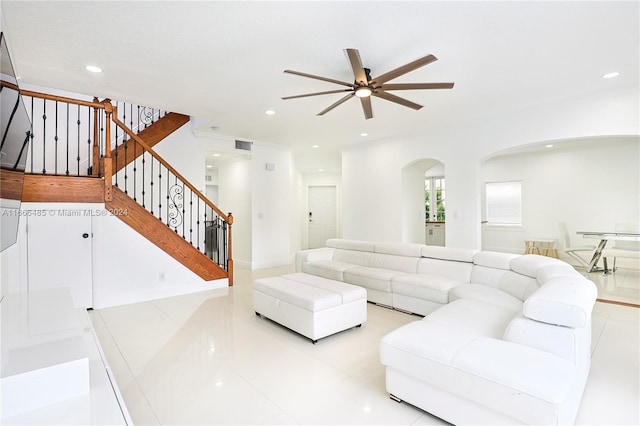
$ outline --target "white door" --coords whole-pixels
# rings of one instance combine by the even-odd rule
[[[28,216],[27,228],[28,258],[28,287],[30,292],[34,291],[64,287],[69,287],[75,307],[89,308],[93,307],[92,254],[92,231],[90,215],[85,216],[85,210],[42,210],[47,214],[39,216]]]
[[[337,233],[336,186],[310,186],[308,190],[308,210],[307,214],[308,226],[308,247],[313,248],[324,247],[327,239],[336,237]]]

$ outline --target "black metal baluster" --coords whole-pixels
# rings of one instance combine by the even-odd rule
[[[69,163],[70,149],[69,145],[70,141],[69,140],[70,136],[69,131],[69,103],[67,103],[66,108],[66,168],[65,175],[69,175],[70,174],[69,169]]]
[[[194,191],[190,190],[190,226],[189,233],[190,235],[189,241],[193,246],[193,237],[192,239],[193,232],[193,192]]]
[[[153,156],[151,156],[150,173],[150,204],[151,208],[150,213],[153,214],[153,191],[154,187],[153,176],[153,164],[154,160]]]
[[[43,161],[42,168],[43,166],[42,174],[46,174],[46,118],[47,120],[46,113],[46,100],[43,100],[43,153]]]
[[[226,270],[227,270],[227,262],[228,258],[227,243],[228,243],[227,238],[228,234],[227,227],[228,223],[226,221],[222,221],[222,230],[223,228],[222,237],[223,241],[221,253],[223,258],[221,266]]]
[[[146,160],[145,159],[145,149],[144,151],[143,149],[141,163],[142,161],[142,189],[141,193],[142,197],[142,207],[146,209],[145,202],[145,192],[146,194],[145,188],[146,190],[145,183],[145,164]]]
[[[80,105],[78,105],[77,108],[77,155],[76,159],[77,163],[77,173],[78,177],[80,174],[80,157],[81,145],[80,141],[81,129],[80,130],[81,122],[80,118],[81,116],[80,109]]]
[[[33,163],[34,161],[34,143],[33,122],[36,120],[32,120],[31,123],[31,136],[30,163],[31,161],[30,172],[33,173],[34,171],[34,167]],[[32,96],[31,101],[31,117],[34,117],[34,99]]]
[[[128,141],[128,135],[125,133],[123,141],[124,149],[124,160],[123,158],[124,164],[123,170],[124,176],[124,190],[125,194],[128,194],[128,190],[127,186],[128,180],[128,168],[129,170],[128,154],[129,144],[127,143]]]
[[[91,113],[91,108],[88,108],[88,119],[87,123],[89,123],[88,126],[87,150],[88,153],[87,162],[88,167],[87,174],[91,174],[93,170],[92,157],[91,142],[92,144],[92,127],[91,122],[92,124]],[[97,125],[93,122],[93,126]]]
[[[158,219],[162,222],[162,165],[163,164],[159,163],[158,188],[159,192],[158,196],[159,204],[158,209],[159,215]]]
[[[171,216],[169,211],[170,205],[170,172],[168,168],[167,170],[167,193],[166,197],[167,201],[167,226],[171,226],[169,224]]]
[[[182,225],[182,235],[183,239],[187,239],[185,237],[185,223],[186,221],[184,219],[186,210],[185,209],[186,205],[185,207],[184,197],[183,199],[182,208],[182,218],[183,216]],[[183,196],[186,195],[184,189],[185,186],[183,182],[182,185],[182,192]]]
[[[201,201],[199,197],[197,204],[197,219],[196,223],[197,233],[197,249],[200,250],[200,207]]]
[[[55,124],[54,128],[55,132],[54,137],[54,175],[58,175],[58,139],[59,141],[58,134],[58,101],[55,101]]]
[[[137,196],[136,198],[137,190],[137,151],[137,143],[134,139],[133,146],[133,197],[134,201],[137,201]]]

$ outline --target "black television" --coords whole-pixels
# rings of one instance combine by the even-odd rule
[[[5,34],[0,31],[0,178],[0,252],[17,242],[19,220],[22,215],[20,208],[28,148],[31,132],[31,122],[18,87],[18,83],[7,47]]]

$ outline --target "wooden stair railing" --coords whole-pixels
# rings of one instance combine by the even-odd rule
[[[160,156],[139,136],[118,119],[117,108],[109,104],[105,109],[107,116],[107,121],[111,120],[115,125],[126,133],[139,146],[147,153],[161,166],[165,168],[167,175],[165,178],[168,182],[170,175],[177,184],[181,185],[182,189],[179,195],[181,199],[186,196],[186,188],[190,191],[191,197],[196,197],[196,203],[198,206],[203,203],[205,211],[205,222],[206,220],[206,209],[210,209],[211,215],[217,215],[216,219],[221,221],[224,225],[224,241],[227,245],[222,258],[212,259],[215,263],[226,270],[230,287],[233,283],[232,231],[233,217],[231,213],[225,214],[214,204],[208,199],[202,195],[200,191]],[[167,229],[171,228],[171,218],[165,216]],[[186,199],[183,199],[182,213],[185,214],[185,209]],[[166,193],[167,203],[170,203],[170,195]],[[105,173],[105,181],[112,177]],[[200,221],[200,213],[198,212],[196,220]],[[142,203],[144,204],[144,190],[142,191],[143,197]],[[153,217],[153,204],[150,213]],[[183,234],[182,238],[186,240],[183,227]],[[173,229],[177,233],[177,227]],[[186,243],[193,245],[191,241]],[[105,155],[105,160],[109,160]],[[132,201],[136,202],[135,197]]]
[[[107,209],[127,211],[127,215],[116,216],[205,280],[228,278],[229,286],[233,285],[232,228],[233,218],[231,213],[225,214],[152,149],[153,145],[188,122],[189,117],[181,114],[168,113],[137,134],[119,119],[117,109],[109,99],[86,101],[22,90],[21,95],[55,102],[55,122],[58,122],[58,104],[66,104],[66,118],[71,121],[68,105],[76,105],[78,111],[77,136],[78,141],[77,160],[80,165],[81,146],[80,141],[80,108],[95,120],[89,126],[84,117],[83,146],[89,173],[84,175],[80,170],[69,173],[67,156],[67,171],[63,174],[58,172],[58,128],[55,129],[55,163],[54,174],[42,167],[42,173],[28,173],[24,176],[23,201],[38,202],[104,202]],[[138,200],[140,189],[135,187],[128,193],[126,186],[128,163],[134,162],[132,169],[136,173],[135,161],[142,155],[142,171],[139,175],[144,185],[145,176],[154,177],[153,166],[163,167],[164,181],[156,183],[166,184],[169,191],[169,177],[178,192],[171,197],[160,188],[158,194],[166,198],[166,214],[163,219],[161,211],[154,213],[154,207],[145,206],[145,187],[142,191],[142,201]],[[174,222],[177,215],[185,214],[188,202],[190,207],[195,203],[198,209],[188,213],[190,220],[196,223],[195,234],[191,228],[185,234],[185,223],[182,224],[182,236]],[[42,165],[46,166],[44,155],[52,156],[50,139],[44,137],[47,117],[45,112],[42,125]],[[151,172],[144,170],[145,156],[150,157]],[[125,141],[118,146],[118,128],[123,131]],[[124,191],[118,185],[117,176],[124,174]],[[30,144],[32,161],[34,145],[32,131]],[[112,149],[112,134],[115,130],[116,147]],[[153,193],[154,182],[150,181],[151,188],[146,190]],[[34,113],[32,101],[32,116],[35,120],[38,114]],[[2,179],[5,183],[10,177],[2,175]],[[216,231],[210,235],[208,227]],[[213,241],[215,249],[208,247]],[[66,147],[69,156],[69,140]],[[123,154],[130,151],[136,155]]]

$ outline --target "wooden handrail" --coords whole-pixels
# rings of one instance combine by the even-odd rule
[[[66,97],[54,95],[47,94],[26,90],[20,89],[19,91],[21,95],[26,96],[42,99],[56,101],[78,105],[83,106],[92,107],[100,109],[104,109],[105,105],[101,102],[95,101],[84,101]]]
[[[201,191],[196,188],[185,178],[150,147],[137,135],[117,118],[117,107],[113,106],[113,112],[111,120],[148,152],[159,162],[164,166],[187,186],[194,194],[201,194]],[[231,225],[233,221],[230,215],[224,213],[209,200],[205,197],[199,197],[221,217],[228,223]]]

